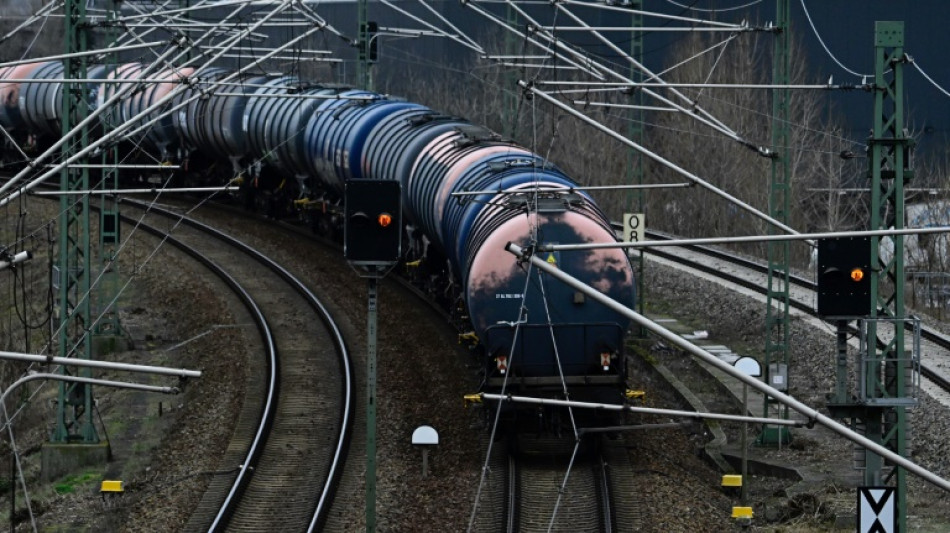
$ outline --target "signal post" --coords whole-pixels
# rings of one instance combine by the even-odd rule
[[[366,433],[366,532],[376,532],[376,392],[377,292],[378,280],[384,277],[398,261],[401,254],[401,184],[397,181],[369,180],[349,180],[345,185],[344,254],[347,261],[356,269],[360,276],[368,279]]]
[[[891,234],[851,243],[840,240],[819,249],[819,314],[837,321],[837,382],[834,399],[828,406],[833,416],[846,420],[869,439],[904,458],[907,454],[906,409],[917,404],[915,385],[919,380],[919,342],[907,353],[905,327],[909,326],[915,339],[919,334],[919,320],[906,314],[904,303],[905,274],[903,261],[904,185],[913,175],[908,163],[913,142],[904,126],[903,67],[911,60],[903,53],[904,37],[903,21],[876,21],[875,26],[875,59],[873,127],[868,149],[871,200],[869,226],[871,230],[898,230]],[[906,531],[907,518],[905,469],[885,460],[880,454],[866,448],[856,466],[864,471],[864,486],[859,488],[859,521],[872,525],[871,531]],[[858,382],[853,395],[849,393],[847,359],[848,321],[858,319],[860,347],[855,370]],[[878,516],[861,517],[864,508],[870,509]],[[840,244],[846,249],[836,252],[827,247]],[[890,258],[880,253],[888,248],[893,251]],[[889,512],[879,513],[885,505],[889,506]]]

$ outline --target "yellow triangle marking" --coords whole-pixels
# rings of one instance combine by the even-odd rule
[[[554,264],[556,264],[556,260],[553,253],[549,253],[549,255],[547,259],[546,258],[546,262],[553,265]]]

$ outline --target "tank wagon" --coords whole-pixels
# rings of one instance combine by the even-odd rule
[[[129,120],[177,88],[178,92],[165,106],[148,114],[150,120],[177,106],[145,133],[123,139],[129,150],[181,165],[174,178],[185,184],[240,181],[244,201],[275,216],[296,215],[326,234],[340,231],[344,183],[349,180],[400,180],[402,187],[405,227],[404,261],[431,295],[457,311],[464,334],[481,356],[485,390],[559,396],[564,382],[571,388],[571,398],[620,402],[626,378],[622,344],[629,320],[524,264],[504,250],[509,241],[528,248],[549,243],[616,242],[609,220],[590,197],[552,163],[484,128],[416,104],[352,88],[308,84],[287,76],[253,76],[211,88],[229,72],[212,69],[195,78],[189,69],[158,73],[167,82],[144,85],[102,116],[99,127],[106,129]],[[6,140],[38,142],[59,136],[62,90],[57,83],[5,82],[0,79],[0,124],[13,135]],[[634,302],[634,273],[625,253],[619,249],[545,253],[544,259],[621,302]],[[44,62],[0,71],[2,79],[61,78],[63,65]],[[89,67],[90,79],[134,78],[143,70],[140,64]],[[91,91],[90,107],[96,109],[117,90],[115,84],[101,83]],[[457,197],[454,192],[481,192]]]

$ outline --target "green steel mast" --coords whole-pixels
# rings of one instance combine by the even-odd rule
[[[773,154],[769,192],[769,216],[787,226],[790,200],[790,167],[788,154],[789,138],[789,117],[790,41],[790,0],[776,0],[776,33],[773,56],[773,84],[778,87],[773,89],[771,150]],[[767,383],[781,389],[788,387],[789,347],[789,277],[790,241],[772,242],[767,243],[768,263],[766,321],[765,367]],[[770,427],[765,425],[759,437],[760,444],[783,444],[791,439],[786,426]],[[788,419],[788,407],[780,404],[766,396],[764,404],[764,416],[769,417],[773,406],[778,409],[780,418]],[[769,234],[780,232],[775,226],[769,225]]]
[[[92,289],[95,297],[93,310],[96,317],[94,331],[97,336],[116,337],[122,335],[117,308],[117,298],[119,290],[119,276],[117,258],[117,250],[120,240],[118,202],[109,199],[106,194],[100,194],[99,247],[99,283]],[[104,149],[101,159],[103,165],[102,176],[98,186],[103,190],[117,190],[119,186],[117,165],[119,161],[118,146],[114,145]],[[116,35],[115,18],[118,0],[113,0],[106,14],[106,30],[109,42],[114,42]],[[118,63],[117,53],[107,55],[106,63],[108,68],[115,68]],[[114,124],[118,123],[118,116],[109,121]],[[82,91],[82,95],[87,95],[88,91]]]
[[[871,319],[867,324],[867,354],[864,362],[865,416],[866,436],[903,456],[907,455],[906,428],[906,407],[915,404],[907,395],[907,383],[910,359],[906,354],[904,323],[906,319],[904,292],[905,281],[903,235],[871,238],[871,265],[878,265],[871,277]],[[875,79],[873,128],[870,149],[871,229],[903,229],[905,216],[904,181],[913,178],[908,162],[912,142],[905,128],[903,81],[903,69],[909,59],[903,52],[904,26],[902,21],[876,21],[875,26]],[[865,450],[865,485],[893,484],[897,489],[898,531],[906,531],[906,473],[904,469],[885,464],[881,457]],[[891,248],[890,258],[882,258],[880,251]],[[889,330],[886,335],[879,336],[885,326]]]
[[[643,65],[643,17],[641,13],[643,6],[643,0],[632,0],[629,7],[633,10],[631,14],[631,36],[630,49],[631,57],[639,64]],[[628,138],[639,145],[643,145],[643,131],[644,113],[642,108],[643,94],[641,90],[635,90],[630,97],[630,102],[634,107],[628,111]],[[642,186],[644,177],[643,158],[642,153],[631,148],[629,152],[628,163],[628,183]],[[638,273],[637,282],[637,303],[640,314],[645,313],[645,266],[644,255],[641,250],[632,260]],[[628,193],[627,201],[628,207],[646,215],[643,188]],[[644,78],[643,71],[631,65],[630,72],[630,79],[636,83],[642,82]],[[641,328],[640,337],[646,336],[646,331]]]
[[[90,270],[89,195],[62,195],[60,202],[60,223],[58,269],[59,313],[59,326],[58,339],[60,356],[91,359],[92,353],[90,311]],[[64,136],[88,115],[88,102],[83,84],[67,81],[87,78],[87,65],[85,56],[74,57],[69,54],[86,51],[88,34],[85,0],[65,0],[64,6],[65,42],[64,77],[62,105],[62,131]],[[86,384],[61,382],[59,392],[55,427],[51,438],[53,442],[99,443],[99,439],[92,418],[92,387]],[[63,168],[61,175],[61,190],[65,192],[89,190],[88,166],[70,166]],[[65,159],[89,145],[88,132],[84,127],[73,142],[64,144],[60,156]],[[81,376],[90,377],[90,372],[88,368],[75,371]],[[65,374],[71,371],[64,365],[59,371]]]
[[[368,20],[368,0],[357,0],[359,32],[357,45],[358,53],[356,84],[358,88],[369,91],[373,91],[373,83],[371,67],[372,63],[375,58],[371,57],[371,48],[376,45],[373,40],[378,39],[378,35],[371,31],[371,24]]]

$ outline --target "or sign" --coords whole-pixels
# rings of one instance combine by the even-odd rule
[[[345,189],[344,256],[352,263],[366,265],[385,265],[398,262],[401,252],[402,225],[401,220],[401,182],[389,180],[351,180],[346,182]]]
[[[427,425],[423,425],[416,428],[413,433],[411,441],[413,445],[437,445],[439,442],[439,436],[437,431],[432,427]]]
[[[761,376],[761,365],[757,360],[751,357],[741,357],[733,363],[734,368],[746,375],[754,377],[758,377]]]
[[[818,291],[817,300],[817,314],[826,317],[860,317],[869,316],[871,309],[871,249],[869,237],[845,237],[820,240],[818,245],[817,278]]]
[[[623,242],[641,242],[645,240],[645,215],[642,213],[625,213],[623,216]]]
[[[858,533],[893,533],[897,531],[896,491],[894,487],[858,487]]]

